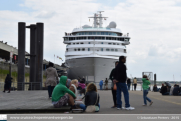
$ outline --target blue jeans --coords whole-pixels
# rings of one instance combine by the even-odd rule
[[[148,91],[149,90],[143,90],[143,94],[144,104],[147,105],[147,101],[146,101],[147,99],[150,103],[152,101],[147,97]]]
[[[87,107],[86,105],[82,104],[80,104],[79,107],[85,111]],[[99,110],[100,110],[100,104],[98,104]],[[95,111],[98,112],[99,112],[99,111]]]
[[[161,94],[164,95],[169,95],[169,92],[165,92],[167,93]]]
[[[100,90],[102,90],[102,85],[100,85]]]
[[[128,90],[130,90],[130,84],[131,83],[127,84]]]
[[[121,94],[122,91],[124,93],[125,105],[126,109],[128,107],[130,107],[129,100],[129,94],[126,83],[122,83],[118,82],[117,84],[116,82],[117,88],[117,108],[122,108]]]

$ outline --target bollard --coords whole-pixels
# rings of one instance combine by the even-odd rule
[[[25,53],[26,37],[25,38],[26,34],[25,36],[26,31],[25,28],[26,24],[23,22],[19,22],[18,25],[18,82],[24,82],[25,76]],[[18,90],[22,90],[23,89],[22,85],[18,85]]]

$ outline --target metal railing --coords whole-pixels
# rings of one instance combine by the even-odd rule
[[[44,90],[45,88],[43,83],[41,82],[12,82],[11,85],[11,91],[22,91],[37,90]],[[3,91],[4,89],[4,85],[5,83],[4,82],[0,82],[0,90]]]

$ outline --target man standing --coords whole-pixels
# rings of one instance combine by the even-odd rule
[[[134,87],[135,92],[136,91],[137,83],[137,81],[136,76],[133,81]]]
[[[114,85],[113,81],[114,77],[113,74],[114,76],[115,69],[116,68],[112,69],[111,73],[110,74],[109,79],[112,80],[111,88],[112,92],[113,100],[114,104],[115,105],[110,108],[115,108],[117,106],[116,99],[117,101],[116,96],[116,91],[118,91],[113,89]],[[115,68],[117,66],[119,62],[117,60],[115,63]]]
[[[130,78],[127,78],[127,85],[129,91],[130,89],[130,85],[131,83]]]
[[[108,90],[108,81],[106,77],[105,84],[105,89]]]
[[[126,71],[126,67],[124,63],[126,62],[126,58],[124,56],[120,56],[119,58],[119,62],[115,69],[114,78],[113,82],[116,83],[117,89],[117,108],[118,110],[123,109],[130,110],[134,110],[135,108],[130,106],[129,101],[129,94],[126,83],[127,77]],[[121,93],[122,91],[124,94],[125,103],[125,107],[126,108],[122,107],[121,94]]]
[[[101,90],[102,90],[103,82],[103,81],[102,79],[99,83],[100,89]]]

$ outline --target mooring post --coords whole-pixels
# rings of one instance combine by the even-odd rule
[[[26,28],[30,28],[30,56],[31,54],[30,59],[30,82],[36,82],[36,56],[37,54],[36,53],[37,49],[36,51],[37,46],[36,43],[37,45],[36,38],[36,25],[34,24],[32,24],[28,27]],[[32,91],[35,87],[35,84],[34,83],[30,83],[31,85],[30,86]]]
[[[26,34],[25,26],[26,28],[26,23],[22,22],[19,22],[18,25],[18,82],[24,83],[25,77],[25,52],[26,38],[25,39],[26,35],[25,32]],[[18,86],[18,90],[24,90],[23,85],[18,85],[17,88]]]
[[[44,33],[43,29],[44,31],[44,24],[42,23],[37,23],[36,26],[36,32],[37,30],[36,34],[37,33],[36,37],[37,41],[36,40],[37,44],[37,49],[36,56],[37,54],[36,59],[36,82],[39,82],[40,85],[40,82],[42,82],[43,78],[43,56],[44,52],[43,54],[44,46],[44,41],[43,39]],[[37,88],[43,88],[39,86],[41,85],[38,86],[37,84]]]

